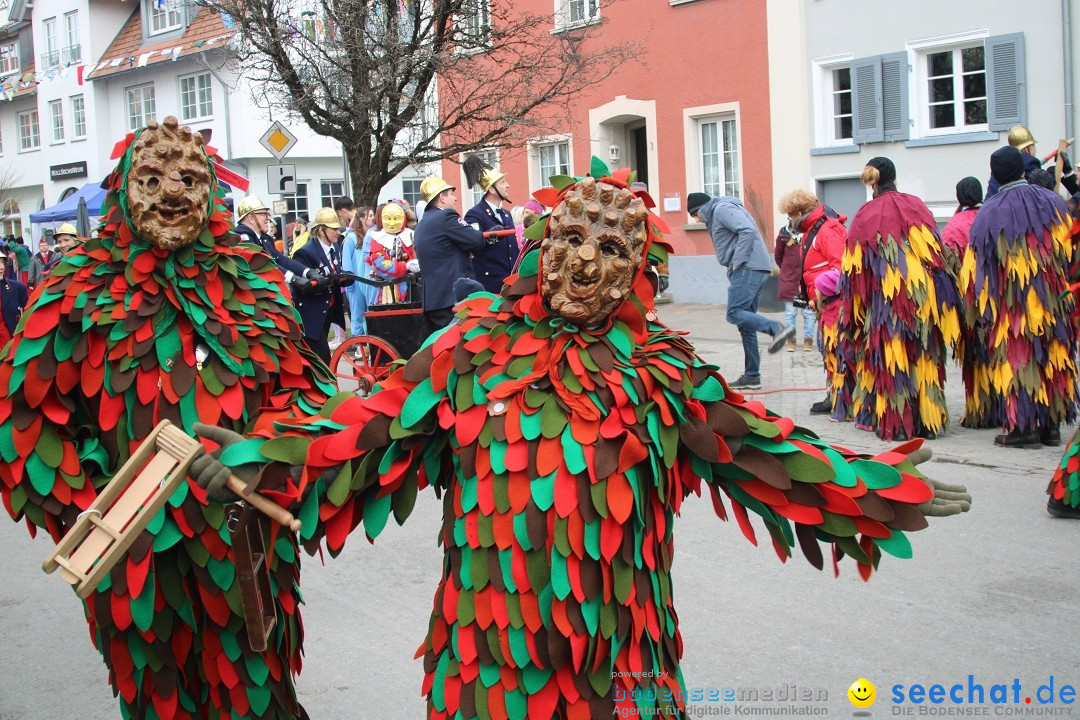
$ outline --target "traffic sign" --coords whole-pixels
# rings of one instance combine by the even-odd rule
[[[294,164],[277,164],[267,166],[267,184],[269,192],[280,194],[293,194],[297,192],[296,179],[296,172]]]
[[[261,145],[277,159],[281,160],[297,142],[297,138],[283,125],[275,120],[264,134],[260,140]]]
[[[285,200],[274,200],[272,203],[272,210],[275,215],[285,215],[288,211],[288,202]]]

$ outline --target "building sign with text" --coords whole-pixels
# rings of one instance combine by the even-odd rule
[[[75,162],[52,166],[49,169],[50,179],[55,181],[88,176],[87,162],[83,161]]]

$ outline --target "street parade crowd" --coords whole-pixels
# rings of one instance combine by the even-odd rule
[[[124,718],[307,718],[292,684],[302,664],[300,551],[338,556],[356,531],[374,542],[390,520],[406,522],[421,491],[443,498],[442,573],[419,654],[429,718],[590,718],[629,713],[687,717],[682,637],[672,598],[673,527],[683,500],[702,494],[753,543],[761,534],[782,559],[799,552],[818,569],[850,564],[868,580],[885,555],[911,557],[911,535],[972,506],[966,488],[936,481],[919,470],[930,454],[923,441],[946,433],[949,420],[943,391],[949,351],[963,364],[966,427],[1003,428],[995,443],[1012,448],[1059,444],[1077,409],[1074,274],[1078,212],[1052,188],[1076,183],[1062,146],[1051,190],[1029,164],[1035,140],[1019,126],[991,157],[987,200],[974,177],[957,183],[958,213],[942,235],[924,202],[899,190],[897,169],[887,157],[872,158],[861,174],[874,196],[846,221],[804,189],[785,194],[778,209],[790,219],[771,255],[739,200],[689,193],[687,210],[707,228],[729,277],[728,321],[740,328],[746,366],[731,383],[655,313],[670,250],[653,200],[632,174],[594,159],[585,178],[557,177],[514,214],[506,175],[473,157],[465,175],[484,197],[461,217],[454,186],[437,176],[422,182],[423,216],[398,199],[369,209],[344,198],[274,240],[268,207],[254,196],[237,203],[235,226],[202,136],[166,117],[119,142],[97,233],[73,240],[19,304],[0,363],[0,497],[12,518],[60,543],[79,523],[107,524],[106,490],[163,420],[203,443],[166,501],[124,545],[83,602],[89,630]],[[761,387],[758,334],[770,336],[769,353],[796,349],[794,320],[799,310],[815,324],[830,391],[810,409],[902,443],[871,457],[828,443],[740,391]],[[338,393],[327,362],[346,332],[364,333],[365,309],[411,296],[417,273],[426,341],[366,394]],[[1080,518],[1080,436],[1072,438],[1049,490],[1051,514]],[[790,310],[787,324],[765,318],[756,310],[775,261]]]

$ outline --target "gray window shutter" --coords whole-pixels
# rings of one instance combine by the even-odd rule
[[[884,133],[881,96],[881,56],[853,60],[851,66],[851,74],[854,120],[853,139],[856,144],[884,141]]]
[[[987,77],[989,131],[1009,130],[1013,125],[1026,123],[1026,92],[1024,46],[1024,33],[1016,33],[987,38],[985,46]]]
[[[882,123],[885,141],[905,140],[909,138],[908,83],[908,57],[906,52],[881,55],[881,70]]]

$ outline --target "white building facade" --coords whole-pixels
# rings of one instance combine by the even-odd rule
[[[1080,0],[1046,0],[1031,3],[981,2],[948,3],[913,0],[902,8],[857,0],[815,0],[802,5],[805,33],[802,44],[805,107],[809,115],[809,162],[798,160],[807,170],[804,186],[849,216],[869,195],[857,178],[868,159],[878,155],[890,157],[897,167],[899,190],[921,196],[943,225],[956,209],[955,184],[965,176],[974,176],[987,185],[990,153],[1007,143],[1007,130],[1018,123],[1027,126],[1037,140],[1037,152],[1042,157],[1055,150],[1059,139],[1074,137],[1079,117],[1074,94],[1077,53],[1080,49]]]

